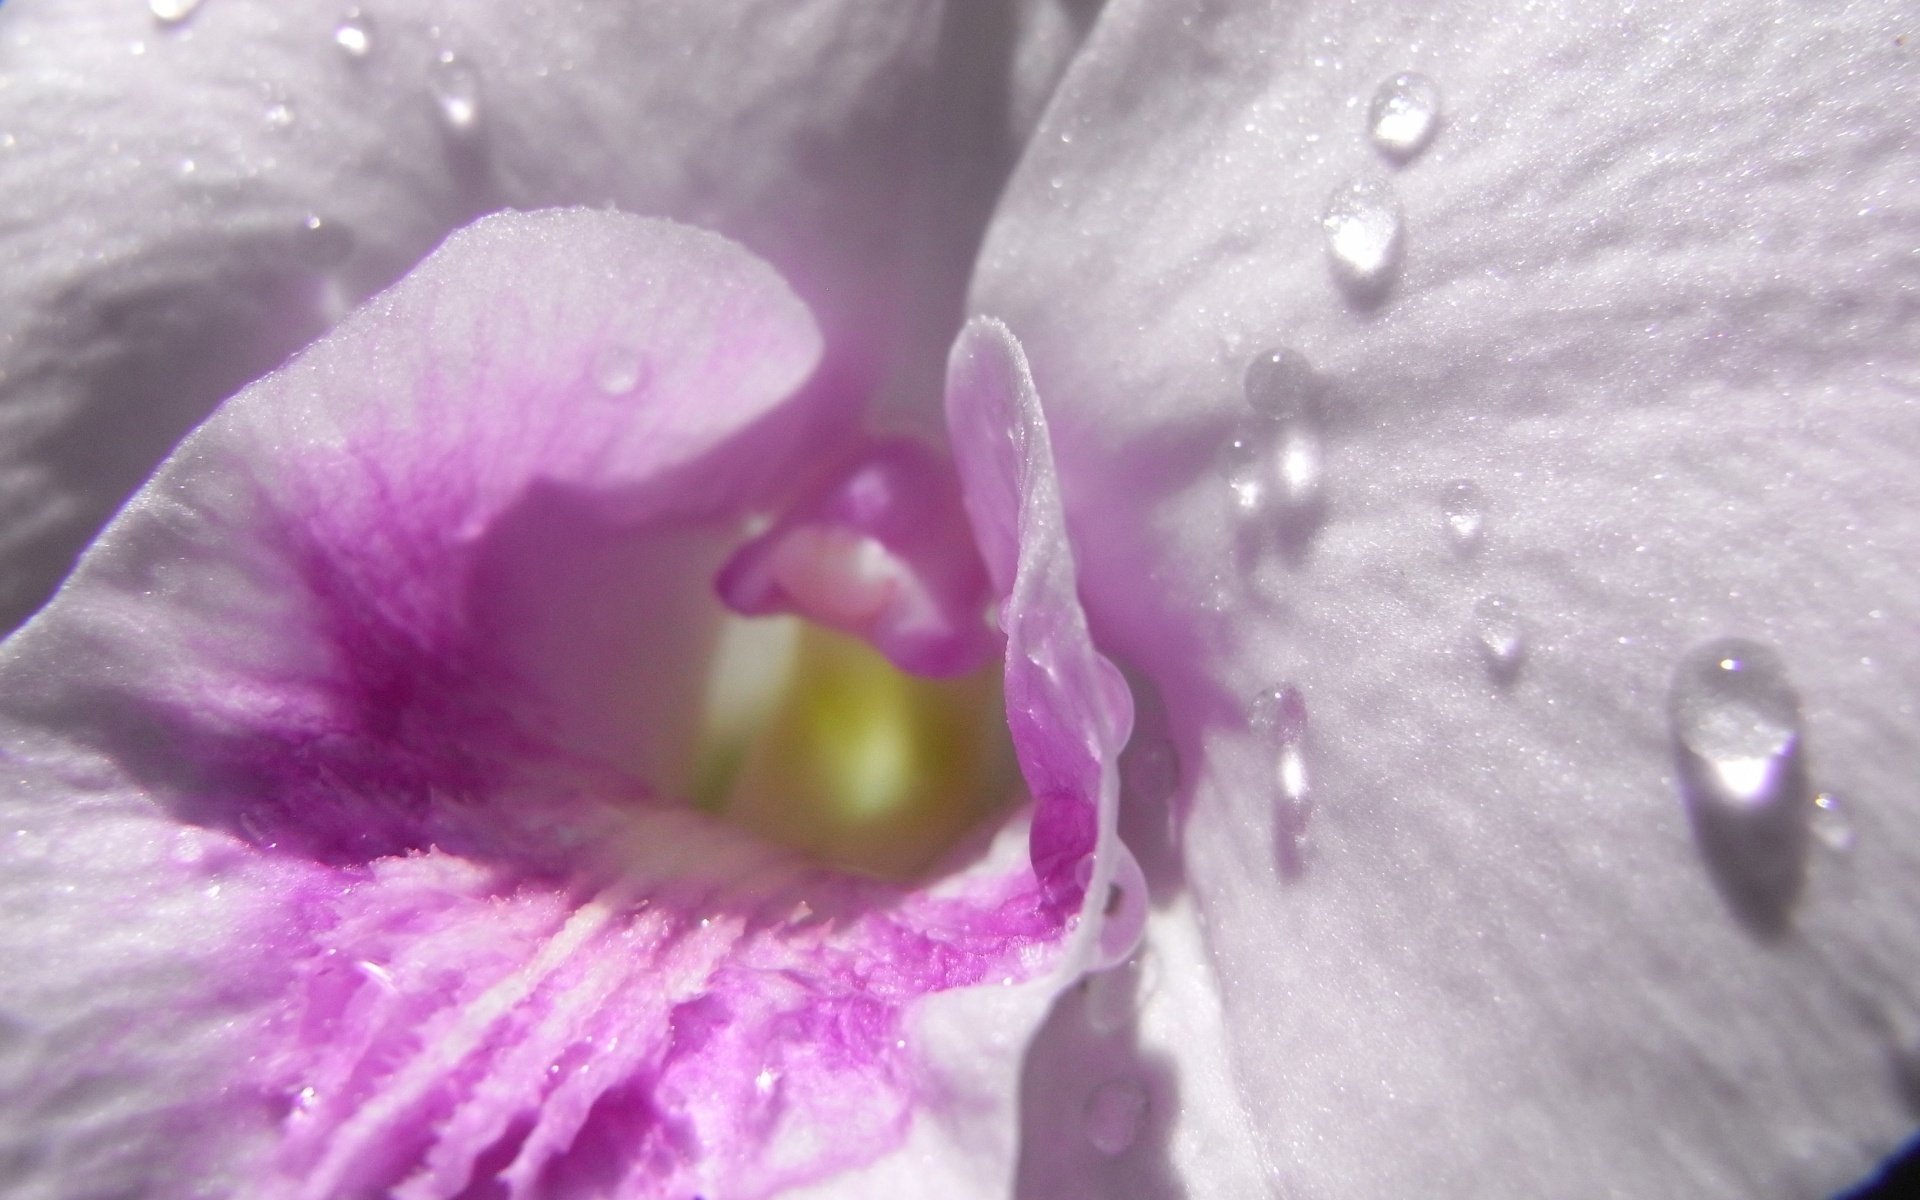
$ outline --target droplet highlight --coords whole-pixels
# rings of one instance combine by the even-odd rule
[[[627,396],[636,389],[644,373],[644,365],[638,352],[629,345],[611,343],[602,347],[592,364],[595,382],[601,392],[611,397]]]
[[[1407,71],[1384,80],[1375,91],[1368,110],[1368,133],[1375,147],[1390,158],[1404,162],[1416,156],[1430,144],[1438,130],[1441,113],[1441,96],[1438,86],[1426,75]]]
[[[1355,302],[1371,304],[1383,299],[1399,270],[1404,252],[1404,215],[1394,189],[1386,181],[1369,177],[1351,180],[1336,187],[1330,194],[1321,217],[1332,269],[1337,282]]]
[[[1769,646],[1743,638],[1722,638],[1700,645],[1684,655],[1674,670],[1668,697],[1668,716],[1682,791],[1707,865],[1735,912],[1759,932],[1774,933],[1783,927],[1803,881],[1812,802],[1803,752],[1801,703],[1779,654]]]
[[[431,64],[429,85],[436,105],[448,130],[456,136],[469,136],[477,130],[480,118],[480,81],[473,68],[451,50],[441,50]]]
[[[1847,805],[1835,794],[1823,791],[1813,798],[1809,822],[1811,832],[1826,849],[1836,854],[1845,854],[1853,849],[1856,839],[1854,824]]]
[[[148,0],[148,6],[151,14],[158,24],[171,27],[184,23],[194,15],[201,5],[202,0]]]
[[[1262,692],[1254,701],[1248,718],[1253,729],[1274,751],[1273,768],[1276,858],[1283,877],[1295,878],[1303,871],[1308,843],[1308,827],[1313,811],[1306,756],[1307,706],[1300,688],[1288,683]]]
[[[1518,674],[1527,653],[1527,629],[1516,601],[1505,595],[1489,594],[1476,601],[1471,613],[1471,632],[1490,676],[1500,683],[1510,683]]]
[[[1274,349],[1255,357],[1244,376],[1244,400],[1259,420],[1231,441],[1227,448],[1228,479],[1237,509],[1249,517],[1269,516],[1276,520],[1283,549],[1298,549],[1309,539],[1323,518],[1326,499],[1326,455],[1323,432],[1328,390],[1326,382],[1295,350]]]
[[[1106,1080],[1091,1091],[1085,1104],[1084,1121],[1088,1140],[1100,1154],[1113,1157],[1123,1154],[1136,1142],[1147,1116],[1148,1098],[1139,1082],[1124,1078]]]
[[[351,60],[365,60],[373,49],[374,27],[371,18],[355,8],[347,10],[334,30],[333,41],[336,47]]]
[[[1486,507],[1482,491],[1473,481],[1463,479],[1451,482],[1442,489],[1439,500],[1444,530],[1455,551],[1464,555],[1476,553],[1484,540]]]

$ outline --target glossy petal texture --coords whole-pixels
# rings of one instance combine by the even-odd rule
[[[835,1196],[972,1196],[1003,1189],[1013,1165],[1013,1082],[1027,1036],[1060,984],[1105,955],[1082,899],[1116,869],[1109,860],[1027,855],[1020,828],[966,851],[943,878],[910,890],[836,875],[700,815],[653,787],[699,689],[709,578],[756,486],[820,449],[819,332],[777,275],[731,242],[682,226],[579,210],[494,217],[475,226],[293,363],[237,397],[188,440],[102,538],[57,599],[0,651],[6,737],[4,955],[0,1161],[17,1196],[766,1196],[816,1184]],[[1029,453],[1009,494],[980,501],[1024,514],[1007,629],[1009,715],[1039,828],[1111,829],[1125,708],[1080,619],[1049,463]],[[1006,403],[975,387],[956,410]]]
[[[851,398],[875,392],[932,431],[941,369],[980,229],[1033,116],[1079,36],[1085,4],[855,0],[726,4],[405,0],[308,5],[206,0],[168,24],[137,0],[7,0],[0,12],[0,339],[0,627],[11,628],[45,597],[82,545],[193,422],[411,265],[455,226],[493,209],[579,203],[675,217],[736,237],[778,265],[822,319],[832,369]]]
[[[1820,1198],[1856,1179],[1914,1127],[1920,841],[1912,778],[1920,763],[1920,489],[1916,491],[1920,164],[1911,119],[1920,90],[1909,11],[1898,5],[1384,5],[1266,6],[1116,2],[1065,82],[992,228],[974,295],[1026,342],[1049,412],[1095,632],[1160,692],[1184,816],[1165,871],[1143,844],[1165,980],[1119,1030],[1029,1080],[1033,1196],[1513,1197],[1584,1194]],[[1778,929],[1723,893],[1690,825],[1667,721],[1668,680],[1690,647],[1729,633],[1775,646],[1801,695],[1810,780],[1853,814],[1851,850],[1813,841],[1804,890]],[[1327,484],[1323,518],[1298,544],[1247,534],[1222,453],[1258,426],[1240,394],[1248,362],[1276,345],[1300,351],[1332,385],[1318,440]],[[1332,271],[1322,218],[1331,193],[1355,175],[1387,180],[1404,212],[1403,261],[1375,295],[1358,294]],[[1302,872],[1288,880],[1275,746],[1248,718],[1258,693],[1291,682],[1304,694],[1314,807]],[[1167,1095],[1112,1170],[1081,1127],[1083,1098],[1130,1045]],[[1364,114],[1379,82],[1409,70],[1431,76],[1445,100],[1438,136],[1402,167],[1370,144]],[[1526,633],[1516,668],[1494,671],[1474,610],[1488,594],[1509,597]],[[1484,512],[1471,539],[1448,518],[1458,479],[1475,482]]]

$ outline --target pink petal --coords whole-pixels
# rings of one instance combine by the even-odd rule
[[[0,982],[12,1076],[0,1102],[0,1150],[33,1195],[460,1196],[768,1195],[815,1183],[839,1195],[969,1196],[1004,1186],[1013,1169],[1015,1080],[1025,1040],[1058,988],[1133,936],[1129,915],[1107,928],[1086,900],[1126,867],[1111,839],[1116,752],[1127,731],[1126,695],[1086,637],[1030,382],[1005,372],[1006,341],[978,343],[956,371],[955,414],[1021,414],[1030,451],[1017,470],[968,482],[1022,490],[978,502],[1023,514],[1007,627],[1009,719],[1035,805],[1031,856],[1019,824],[965,853],[954,875],[915,889],[851,879],[798,859],[659,796],[649,755],[672,742],[698,675],[691,613],[757,484],[836,446],[831,410],[806,385],[821,345],[808,313],[765,265],[715,235],[614,214],[571,211],[495,217],[474,226],[326,340],[216,413],[123,513],[52,605],[0,651],[7,758],[19,775],[0,807],[16,837],[1,877],[22,917],[0,928],[11,971]]]

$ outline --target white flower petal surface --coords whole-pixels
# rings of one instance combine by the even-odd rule
[[[408,267],[457,225],[494,208],[586,203],[673,217],[727,233],[776,263],[820,315],[845,389],[918,405],[920,424],[934,428],[944,357],[979,232],[1021,139],[1086,24],[1085,5],[1062,0],[1031,6],[820,0],[810,3],[456,3],[404,0],[294,6],[242,0],[147,5],[134,0],[8,0],[0,19],[0,445],[0,628],[12,628],[41,602],[83,544],[193,421]]]
[[[1283,6],[1122,1],[1109,8],[1058,94],[990,232],[973,299],[1023,338],[1049,411],[1096,637],[1155,685],[1166,714],[1154,761],[1178,763],[1176,832],[1136,846],[1161,899],[1148,940],[1177,972],[1103,1041],[1066,1005],[1039,1053],[1063,1065],[1029,1082],[1028,1191],[1041,1196],[1826,1197],[1861,1176],[1914,1128],[1920,956],[1920,577],[1920,254],[1920,68],[1912,13],[1895,4],[1342,4]],[[1809,832],[1785,854],[1804,874],[1759,871],[1764,843],[1729,854],[1682,796],[1690,765],[1670,724],[1668,692],[1688,651],[1729,634],[1773,647],[1798,693],[1801,756],[1778,777]],[[1128,1045],[1159,1089],[1134,1142],[1108,1155],[1085,1126],[1084,1090]],[[1434,81],[1443,112],[1424,152],[1385,154],[1368,134],[1375,89],[1406,71]],[[1241,394],[1250,362],[1280,347],[1310,363],[1319,382],[1291,423],[1262,423]],[[1247,488],[1233,440],[1294,448],[1293,466]],[[1255,700],[1291,684],[1294,708]]]

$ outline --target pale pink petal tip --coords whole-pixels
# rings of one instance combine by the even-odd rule
[[[923,444],[902,439],[871,444],[807,495],[766,532],[743,546],[721,571],[716,584],[724,603],[746,615],[790,613],[869,641],[900,669],[927,676],[955,676],[981,667],[994,652],[997,640],[984,622],[989,584],[962,509],[958,482],[948,464]]]

